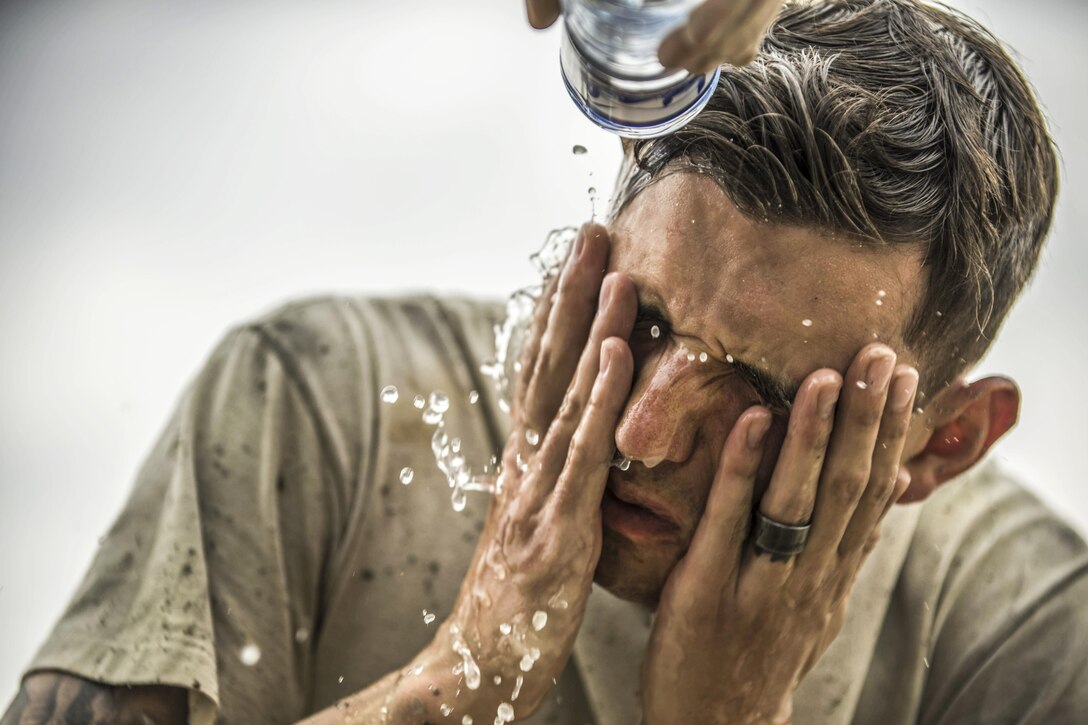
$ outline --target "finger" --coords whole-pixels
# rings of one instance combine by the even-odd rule
[[[549,312],[523,398],[527,426],[539,433],[547,429],[559,408],[563,395],[569,387],[592,325],[609,252],[609,238],[604,226],[588,223],[580,231],[558,284],[557,294]]]
[[[839,546],[839,556],[846,558],[857,558],[887,509],[888,503],[894,492],[899,478],[900,460],[910,422],[913,402],[918,382],[918,373],[913,367],[899,366],[896,370],[891,384],[873,455],[869,482],[850,520]]]
[[[559,0],[526,0],[526,7],[528,20],[531,26],[536,29],[541,29],[546,28],[553,24],[560,14]]]
[[[824,369],[817,371],[808,377],[798,394],[789,420],[787,432],[769,484],[759,503],[759,511],[769,520],[788,526],[799,526],[808,524],[812,518],[820,476],[832,427],[832,422],[842,383],[837,371]],[[746,570],[757,583],[779,582],[793,569],[794,556],[784,561],[782,557],[765,553],[761,555],[753,550],[754,555],[749,557],[750,563]]]
[[[734,15],[716,20],[710,36],[683,59],[682,66],[696,74],[707,74],[724,63],[738,67],[751,63],[757,56],[764,37],[777,16],[782,4],[781,0],[756,0],[748,5],[738,4],[733,7]]]
[[[695,59],[717,54],[717,48],[721,45],[719,38],[730,32],[737,19],[748,13],[752,0],[708,0],[691,12],[686,21],[667,36],[659,49],[659,59],[664,66],[669,68],[684,67],[690,70]],[[705,59],[700,65],[706,65]]]
[[[540,350],[543,336],[546,329],[558,286],[560,275],[546,281],[534,305],[530,327],[518,357],[515,393],[515,418],[521,420],[532,417],[525,403],[526,393],[532,381],[532,376]],[[521,291],[517,294],[530,294],[526,291]],[[563,268],[570,263],[569,257]]]
[[[769,411],[761,407],[753,407],[744,412],[728,435],[706,506],[683,560],[683,569],[696,572],[697,582],[692,582],[694,590],[711,592],[734,591],[738,570],[748,537],[756,477],[762,455],[763,443],[772,421]],[[693,565],[689,562],[708,562],[707,566]]]
[[[627,343],[616,337],[610,337],[601,344],[599,359],[599,371],[594,380],[586,410],[571,441],[567,462],[555,487],[556,512],[563,516],[585,517],[593,515],[599,510],[613,455],[616,425],[630,391],[633,368],[633,359]]]
[[[632,281],[622,273],[612,273],[606,277],[601,287],[600,300],[589,337],[583,348],[573,380],[564,397],[557,416],[552,422],[543,441],[539,460],[544,480],[556,480],[565,465],[571,441],[585,411],[600,365],[600,347],[608,337],[617,337],[625,340],[630,337],[637,311],[637,297]],[[610,459],[614,449],[614,436],[606,452]]]
[[[818,488],[812,526],[808,542],[800,558],[824,561],[836,556],[845,528],[869,482],[875,444],[883,415],[890,378],[896,362],[895,353],[884,344],[872,344],[863,349],[854,361],[847,373],[840,402],[837,408],[827,454]]]

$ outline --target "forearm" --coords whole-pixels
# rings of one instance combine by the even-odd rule
[[[519,703],[513,695],[518,682],[514,672],[485,671],[476,688],[470,688],[460,667],[462,659],[454,650],[439,643],[445,639],[441,632],[434,642],[411,662],[364,689],[340,700],[303,721],[298,725],[344,725],[360,723],[384,723],[390,725],[421,725],[439,722],[461,722],[467,714],[475,723],[490,723],[495,720],[500,704],[507,702],[521,719],[531,713],[525,700]],[[496,674],[500,677],[501,686],[494,682]]]

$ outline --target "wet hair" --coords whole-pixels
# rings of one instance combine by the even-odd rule
[[[770,30],[754,62],[744,67],[724,66],[718,86],[705,110],[686,126],[668,136],[628,143],[611,214],[616,215],[640,190],[677,168],[711,175],[746,218],[758,223],[802,225],[871,245],[914,244],[923,256],[926,288],[902,331],[903,341],[921,360],[922,389],[931,391],[951,380],[984,355],[1013,302],[1031,277],[1052,219],[1058,184],[1058,156],[1033,91],[999,40],[975,21],[951,8],[909,0],[827,0],[788,3]]]

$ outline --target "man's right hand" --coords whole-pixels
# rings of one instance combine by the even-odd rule
[[[637,299],[631,280],[616,273],[602,279],[609,252],[608,232],[597,224],[583,227],[560,275],[548,284],[540,297],[523,352],[512,409],[513,429],[504,449],[500,492],[494,497],[478,547],[452,613],[437,633],[432,648],[451,653],[468,651],[481,673],[479,688],[472,689],[467,671],[458,696],[451,692],[442,701],[453,708],[454,722],[467,713],[477,722],[492,722],[500,703],[509,703],[519,719],[536,710],[564,668],[583,618],[601,548],[600,506],[615,448],[614,431],[630,390],[633,364],[627,342],[636,318]]]

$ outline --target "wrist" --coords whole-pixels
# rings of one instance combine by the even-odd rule
[[[472,654],[458,631],[447,623],[440,628],[431,643],[410,663],[397,673],[397,680],[389,690],[383,709],[381,722],[390,724],[436,722],[460,722],[467,714],[476,723],[492,723],[501,713],[508,715],[511,709],[518,720],[528,717],[537,709],[528,697],[520,697],[524,677],[530,673],[519,671],[516,665],[497,667],[490,659],[484,667]]]

